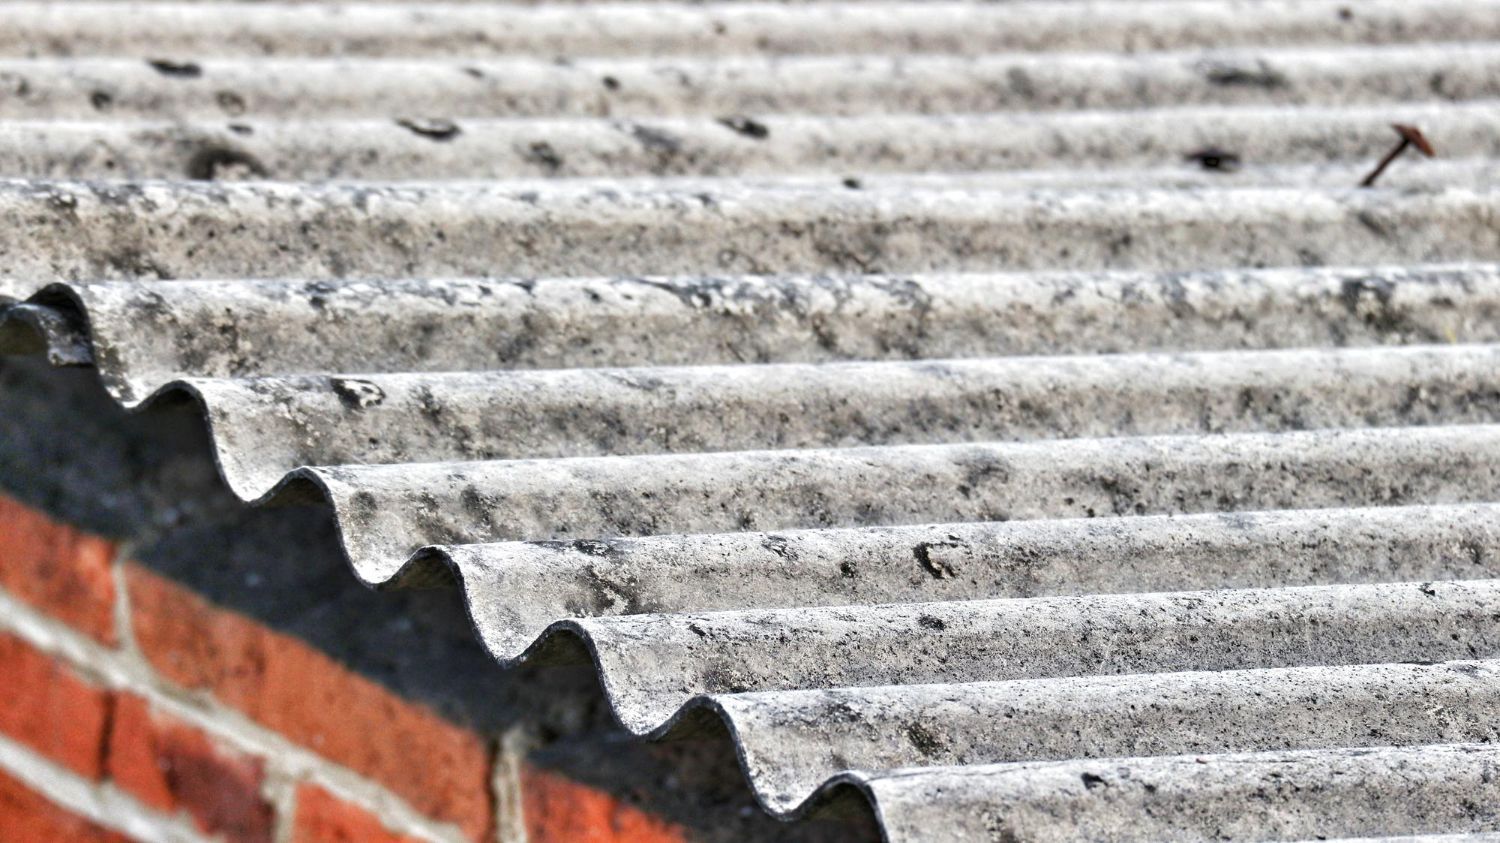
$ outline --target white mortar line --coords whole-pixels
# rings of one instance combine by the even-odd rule
[[[51,761],[4,735],[0,735],[0,767],[38,793],[45,799],[76,815],[145,843],[208,843],[208,838],[199,834],[186,817],[165,815],[149,809],[113,785],[94,783]]]
[[[274,808],[273,843],[292,843],[295,830],[296,790],[298,782],[286,775],[276,766],[268,765],[261,793]]]
[[[110,572],[115,591],[113,606],[113,623],[119,651],[127,657],[141,658],[141,652],[135,639],[132,621],[133,608],[131,604],[126,566],[135,549],[133,543],[122,541],[117,546],[116,551],[110,563]]]
[[[288,781],[309,780],[371,812],[393,831],[437,843],[464,843],[465,838],[456,826],[427,817],[389,789],[310,751],[215,700],[205,691],[187,690],[163,680],[140,653],[111,649],[0,590],[0,630],[8,631],[62,661],[93,682],[114,689],[130,691],[149,701],[154,708],[211,734],[244,753],[266,759],[267,777]]]
[[[496,830],[498,843],[528,843],[524,815],[521,780],[521,763],[533,743],[532,737],[523,726],[517,725],[508,729],[499,736],[491,784],[495,805]]]

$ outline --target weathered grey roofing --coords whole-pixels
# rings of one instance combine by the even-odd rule
[[[187,399],[201,404],[225,480],[245,500],[330,503],[355,575],[369,585],[428,585],[456,571],[480,637],[499,660],[592,658],[622,724],[657,737],[726,722],[755,793],[785,816],[854,790],[869,797],[890,840],[1253,839],[1494,839],[1500,819],[1500,223],[1500,4],[1483,0],[876,3],[425,4],[5,2],[0,53],[0,297],[0,350],[95,367],[112,395],[133,409]],[[1353,186],[1395,140],[1388,123],[1419,124],[1444,157],[1398,161],[1373,190]]]

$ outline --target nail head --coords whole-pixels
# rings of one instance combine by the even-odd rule
[[[1405,140],[1412,144],[1425,155],[1429,157],[1435,156],[1435,149],[1416,126],[1405,124],[1392,124],[1392,128]]]

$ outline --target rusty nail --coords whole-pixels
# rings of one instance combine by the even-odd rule
[[[1432,157],[1436,154],[1434,148],[1417,127],[1405,124],[1392,124],[1392,127],[1400,137],[1398,144],[1380,160],[1376,166],[1360,183],[1360,187],[1371,187],[1391,162],[1401,155],[1410,146],[1416,146],[1418,150],[1428,157]]]

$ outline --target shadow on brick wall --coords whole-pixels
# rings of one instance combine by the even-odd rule
[[[212,601],[307,642],[358,673],[409,699],[423,703],[457,724],[491,735],[519,726],[535,743],[530,762],[601,790],[686,829],[691,840],[849,840],[875,837],[868,810],[839,799],[830,819],[786,825],[766,816],[753,801],[723,729],[700,729],[691,737],[650,744],[631,737],[613,724],[591,667],[585,664],[501,669],[476,641],[457,588],[378,592],[359,586],[339,552],[330,512],[322,506],[248,507],[222,486],[212,463],[205,424],[190,401],[162,403],[139,415],[125,412],[100,387],[91,369],[53,369],[34,359],[0,358],[0,489],[70,524],[126,543],[133,558]]]

